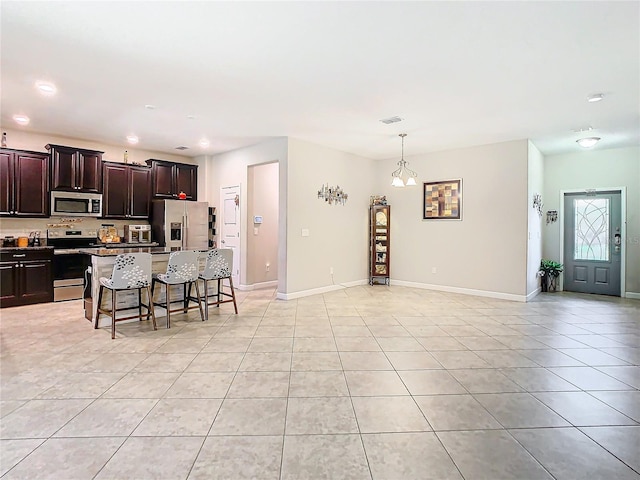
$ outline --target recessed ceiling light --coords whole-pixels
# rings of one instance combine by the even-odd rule
[[[211,145],[210,144],[209,140],[205,139],[201,139],[199,142],[199,146],[203,148],[207,148]]]
[[[196,118],[196,116],[194,115],[187,115],[186,118],[190,120],[192,120]]]
[[[145,107],[145,109],[151,110],[155,110],[157,107],[155,105],[147,104],[143,107]]]
[[[14,121],[20,125],[25,126],[29,124],[31,119],[27,116],[22,114],[16,114],[12,117]]]
[[[585,138],[579,139],[576,141],[581,147],[586,148],[591,148],[597,144],[601,139],[600,137],[587,137]]]
[[[178,146],[174,148],[177,150],[181,150],[181,151],[189,149],[189,147],[185,146]]]
[[[593,127],[591,126],[587,126],[578,128],[571,130],[575,133],[580,133],[589,132],[593,130]]]
[[[589,95],[587,98],[587,101],[591,103],[599,102],[600,101],[604,98],[604,94],[600,93],[596,93],[598,94]]]
[[[52,96],[56,94],[57,90],[56,86],[53,83],[45,81],[37,81],[35,84],[36,87],[42,95],[48,96]]]
[[[135,135],[129,135],[125,138],[127,139],[128,143],[132,144],[136,144],[139,142],[139,138]]]

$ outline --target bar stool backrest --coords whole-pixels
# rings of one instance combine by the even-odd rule
[[[198,264],[199,252],[186,250],[187,251],[176,251],[171,253],[168,262],[166,274],[161,274],[157,277],[166,283],[171,284],[180,284],[188,282],[195,282],[198,278],[199,269]]]
[[[233,259],[233,253],[232,249],[213,249],[208,251],[204,270],[201,274],[201,278],[209,280],[231,277],[232,273]]]
[[[114,289],[132,289],[143,288],[149,285],[151,281],[152,267],[152,256],[148,253],[129,253],[117,255],[110,281],[110,287]]]

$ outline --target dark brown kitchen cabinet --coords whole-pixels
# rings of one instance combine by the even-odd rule
[[[152,174],[152,185],[151,194],[154,199],[178,199],[181,192],[185,192],[187,200],[197,200],[197,165],[184,164],[154,159],[148,159],[147,164],[151,166]]]
[[[151,168],[144,166],[138,166],[112,162],[103,162],[103,180],[104,184],[103,203],[103,218],[148,219],[150,213],[151,187]]]
[[[0,152],[0,216],[39,217],[49,217],[48,178],[48,155],[44,153],[7,149],[2,148]]]
[[[52,271],[53,249],[38,250],[18,249],[12,249],[0,253],[0,307],[7,307],[48,302],[53,302],[53,282]]]
[[[50,151],[51,163],[51,190],[57,190],[87,192],[98,193],[102,193],[102,156],[103,152],[83,149],[73,147],[54,145],[49,144],[45,147]]]

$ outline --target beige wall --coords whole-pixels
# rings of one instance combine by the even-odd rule
[[[182,155],[175,155],[126,146],[105,144],[97,141],[37,133],[33,133],[25,130],[4,130],[7,134],[9,148],[21,149],[47,153],[45,146],[50,143],[52,144],[83,148],[92,150],[103,151],[103,160],[118,162],[122,162],[124,158],[124,151],[128,150],[128,159],[130,163],[133,162],[142,163],[148,159],[152,158],[173,161],[183,163],[194,164],[195,160],[189,157]]]
[[[526,297],[527,259],[528,175],[528,140],[521,140],[469,148],[405,157],[410,167],[418,173],[418,187],[395,188],[390,186],[392,172],[397,166],[397,158],[378,162],[376,169],[378,181],[377,194],[386,194],[391,208],[391,233],[390,268],[392,283],[506,298],[523,301]],[[454,179],[463,179],[462,220],[423,220],[423,182]]]
[[[278,277],[278,238],[279,216],[279,163],[270,163],[267,164],[248,166],[247,243],[247,283],[251,285],[266,282],[276,281]],[[262,224],[254,224],[254,216],[262,216]]]
[[[527,275],[526,279],[527,287],[526,292],[529,297],[534,296],[538,289],[540,284],[540,280],[537,275],[542,257],[542,225],[546,221],[545,214],[546,210],[545,207],[546,199],[544,193],[544,158],[540,151],[529,140],[528,145],[528,228],[527,253]],[[541,194],[543,203],[543,213],[541,218],[536,209],[533,205],[533,198],[535,194]]]
[[[560,194],[562,190],[617,187],[626,187],[627,200],[626,205],[627,226],[626,237],[626,282],[625,291],[640,299],[640,147],[585,151],[577,153],[544,157],[545,210],[560,210]],[[545,258],[559,260],[561,247],[560,242],[560,230],[564,221],[559,217],[557,222],[545,226],[543,250]]]
[[[219,233],[223,220],[220,205],[220,187],[240,185],[241,189],[240,202],[241,226],[240,237],[241,241],[240,254],[240,286],[249,285],[247,279],[247,215],[248,209],[247,184],[248,166],[275,162],[279,162],[279,196],[278,205],[279,210],[278,243],[278,291],[284,291],[286,279],[286,271],[287,255],[286,248],[287,162],[287,138],[279,137],[258,144],[217,155],[196,157],[196,162],[199,166],[198,185],[198,192],[199,200],[206,201],[212,206],[217,207],[217,232]]]
[[[369,196],[374,193],[372,187],[375,183],[375,161],[296,139],[290,138],[289,142],[287,191],[289,200],[287,208],[287,281],[285,298],[294,298],[299,295],[334,288],[342,284],[362,283],[367,279],[368,245],[368,212]],[[349,196],[346,205],[330,205],[317,198],[317,192],[326,182],[331,186],[340,185]],[[309,236],[302,237],[302,229],[309,230]],[[334,270],[333,279],[330,273],[331,266]]]

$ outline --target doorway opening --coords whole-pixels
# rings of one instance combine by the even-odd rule
[[[626,214],[624,210],[625,202],[625,188],[613,188],[562,192],[562,199],[561,203],[563,223],[561,230],[561,263],[564,263],[563,290],[575,292],[616,296],[623,296],[625,283],[625,247],[624,242],[625,234]]]
[[[247,174],[247,233],[246,268],[246,284],[254,288],[271,287],[277,286],[278,276],[279,204],[279,161],[249,166]]]

